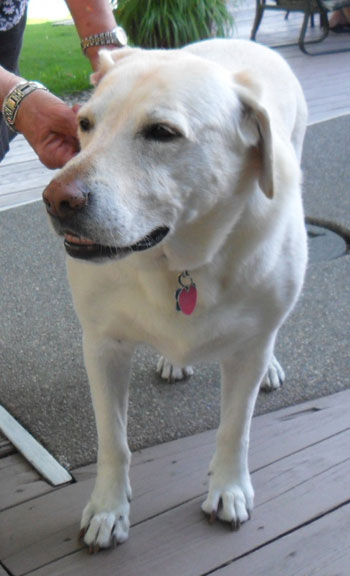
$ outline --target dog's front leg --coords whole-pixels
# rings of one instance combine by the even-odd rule
[[[127,442],[127,420],[128,386],[133,347],[127,344],[109,340],[97,340],[89,335],[84,334],[84,351],[85,363],[89,378],[96,420],[98,439],[98,467],[96,483],[90,500],[83,512],[81,523],[81,533],[84,537],[85,542],[93,551],[123,542],[127,539],[129,527],[129,513],[131,494],[129,479],[130,453]]]
[[[216,451],[210,465],[210,482],[208,496],[202,506],[203,511],[213,520],[218,519],[231,523],[235,529],[242,523],[249,519],[254,501],[254,492],[251,481],[248,466],[248,452],[251,421],[260,384],[269,363],[273,348],[272,342],[268,344],[260,342],[251,343],[248,348],[225,359],[221,362],[222,393],[221,402],[221,420],[217,435]]]

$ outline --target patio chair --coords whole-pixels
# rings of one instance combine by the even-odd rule
[[[298,41],[298,45],[301,51],[307,54],[313,54],[306,49],[306,45],[318,43],[324,40],[327,36],[329,32],[329,28],[328,13],[346,7],[350,7],[350,0],[256,0],[256,9],[255,18],[251,34],[251,40],[255,40],[257,32],[265,10],[275,10],[284,11],[288,14],[290,12],[300,12],[304,13],[304,17]],[[314,14],[320,14],[320,23],[322,30],[320,36],[316,39],[306,41],[305,37],[309,20],[313,23]],[[341,49],[318,52],[317,54],[322,54],[344,52],[350,51],[350,48],[341,48]]]

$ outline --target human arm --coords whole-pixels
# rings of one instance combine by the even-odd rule
[[[79,143],[76,136],[77,128],[76,114],[62,101],[48,91],[36,90],[24,98],[19,105],[14,127],[18,132],[22,133],[38,155],[42,163],[51,169],[61,167],[79,151]],[[26,81],[22,78],[15,75],[0,67],[0,108],[8,93],[18,85]]]
[[[79,0],[65,0],[70,11],[79,35],[81,39],[97,34],[111,31],[116,27],[116,23],[112,9],[108,0],[90,0],[87,2]],[[91,63],[93,70],[97,70],[98,60],[98,53],[102,46],[92,46],[86,49],[86,54]],[[109,45],[103,47],[114,49],[118,46],[115,45]]]
[[[49,168],[60,168],[73,156],[79,151],[79,144],[76,136],[77,124],[75,113],[62,101],[49,92],[37,90],[28,95],[19,103],[14,128],[23,134],[38,155],[41,161]],[[108,0],[91,0],[87,2],[79,0],[66,0],[76,25],[80,38],[111,31],[117,26]],[[11,73],[0,67],[0,108],[10,91],[25,80]],[[96,70],[98,61],[98,52],[102,46],[92,46],[86,49],[86,54],[89,58],[93,69]],[[106,47],[116,48],[115,44]]]

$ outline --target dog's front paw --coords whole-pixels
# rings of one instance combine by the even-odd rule
[[[285,374],[281,366],[275,356],[273,355],[266,374],[263,380],[261,385],[261,389],[265,391],[270,391],[275,390],[281,387],[285,380]]]
[[[94,553],[102,549],[117,545],[126,541],[128,537],[129,527],[129,513],[130,507],[128,499],[126,498],[119,502],[115,502],[113,506],[104,506],[99,503],[97,498],[92,497],[90,501],[85,508],[82,515],[80,537],[89,548],[90,553]]]
[[[212,523],[217,519],[230,523],[233,529],[238,529],[240,525],[250,519],[250,515],[253,508],[254,500],[254,491],[251,483],[249,477],[244,481],[237,481],[227,482],[218,480],[212,478],[207,498],[202,505],[202,510],[209,518]]]
[[[193,370],[191,366],[180,367],[172,364],[163,356],[161,356],[158,361],[157,368],[157,372],[161,378],[169,382],[176,381],[180,381],[189,377],[193,375]]]

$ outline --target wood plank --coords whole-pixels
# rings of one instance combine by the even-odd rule
[[[20,170],[14,171],[13,166],[7,165],[1,167],[0,190],[0,195],[16,192],[23,191],[31,188],[44,187],[53,177],[56,171],[49,170],[41,164],[38,160],[34,159],[20,164]]]
[[[350,558],[350,534],[349,529],[350,505],[348,504],[304,527],[268,545],[216,572],[215,576],[246,576],[250,575],[259,576],[328,576],[332,575],[341,576],[349,576]]]
[[[16,452],[15,448],[13,446],[8,440],[7,438],[0,433],[0,459],[5,457]]]
[[[14,192],[7,194],[0,195],[0,211],[7,210],[14,207],[23,205],[38,201],[42,201],[43,186],[38,188],[35,188],[26,190],[19,192]],[[1,171],[0,176],[1,178]]]
[[[195,499],[136,526],[132,530],[130,540],[115,551],[97,555],[92,559],[82,550],[30,572],[31,576],[92,576],[96,574],[100,576],[143,576],[148,573],[154,576],[174,575],[189,576],[202,576],[250,552],[322,515],[328,513],[346,502],[349,498],[348,479],[350,472],[350,459],[342,452],[349,441],[348,433],[342,446],[333,444],[339,437],[323,442],[322,456],[316,449],[320,450],[321,444],[295,454],[281,462],[277,462],[257,472],[255,478],[258,495],[263,493],[263,499],[259,498],[251,521],[243,526],[238,533],[232,533],[227,527],[218,523],[212,526],[205,521],[198,508],[202,498]],[[6,559],[6,565],[17,574],[23,574],[23,568]],[[296,472],[297,476],[294,480],[289,478]],[[27,550],[28,557],[32,550]]]
[[[4,407],[0,405],[0,429],[17,449],[44,478],[54,486],[57,486],[72,481],[72,477],[65,468],[59,464],[47,450],[26,430],[14,419]]]
[[[52,489],[24,459],[20,454],[14,454],[0,460],[0,511],[22,503],[31,499],[42,495],[52,490]]]
[[[11,143],[10,150],[3,160],[2,160],[0,165],[1,167],[9,165],[17,165],[20,163],[32,160],[38,159],[38,157],[34,151],[27,142],[23,136],[19,135]]]
[[[293,407],[254,419],[253,444],[259,444],[252,452],[252,469],[265,470],[263,488],[257,489],[257,503],[273,498],[281,487],[286,491],[297,483],[304,482],[304,477],[329,468],[332,456],[335,463],[342,460],[349,441],[349,433],[343,435],[338,432],[345,428],[345,420],[337,418],[333,397],[329,397],[328,409],[326,399]],[[78,472],[79,482],[64,489],[64,495],[59,491],[37,499],[31,506],[23,505],[0,515],[0,532],[5,535],[0,542],[0,558],[5,559],[15,573],[27,572],[46,562],[53,561],[61,555],[70,554],[77,549],[76,535],[81,512],[93,486],[94,470],[91,465]],[[213,449],[214,433],[204,433],[191,438],[177,441],[145,450],[134,456],[131,477],[133,496],[131,519],[134,525],[205,493],[207,482],[207,468]],[[350,391],[337,393],[339,414],[344,410],[348,420],[349,407],[344,399],[350,399]],[[330,429],[335,435],[323,443],[319,439],[326,438]],[[303,451],[308,444],[308,433],[314,446]],[[16,526],[16,538],[11,536],[12,526]],[[278,440],[279,449],[274,453],[276,436]],[[324,451],[331,453],[325,462],[323,455]],[[270,470],[268,464],[279,459]],[[340,427],[336,433],[334,425],[337,421]],[[36,531],[28,530],[28,526],[36,526]],[[309,418],[313,423],[307,425]]]

